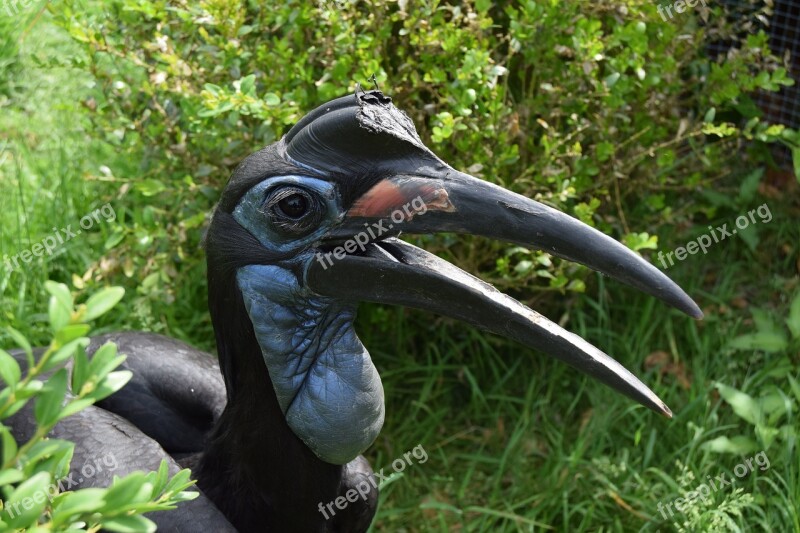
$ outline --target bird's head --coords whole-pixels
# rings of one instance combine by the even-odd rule
[[[656,297],[694,317],[703,316],[695,303],[669,278],[622,244],[562,212],[451,168],[422,143],[411,120],[378,90],[337,98],[306,115],[280,141],[247,157],[234,172],[215,214],[207,241],[210,292],[233,291],[249,318],[281,410],[290,428],[321,460],[344,465],[368,447],[380,432],[384,416],[383,390],[379,376],[352,326],[359,301],[394,304],[433,311],[515,340],[569,364],[659,413],[670,415],[669,409],[647,386],[606,354],[505,294],[440,258],[395,237],[401,232],[413,234],[449,232],[479,235],[541,249],[558,257],[576,261]],[[230,287],[213,287],[227,277]],[[222,338],[218,330],[218,344],[233,341]]]

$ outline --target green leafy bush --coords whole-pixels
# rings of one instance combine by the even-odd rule
[[[126,358],[117,354],[116,344],[108,343],[98,349],[90,360],[84,350],[89,343],[90,322],[107,312],[123,298],[124,290],[114,287],[96,293],[84,303],[76,306],[67,286],[49,281],[46,288],[50,294],[48,313],[53,340],[40,356],[36,357],[27,339],[14,329],[7,331],[24,352],[28,369],[23,373],[14,356],[0,349],[0,374],[4,387],[0,393],[0,525],[3,531],[96,531],[102,528],[107,531],[155,531],[155,524],[141,514],[149,512],[173,509],[177,503],[197,497],[197,493],[184,491],[194,483],[189,481],[190,471],[184,470],[169,479],[167,463],[163,461],[157,472],[135,472],[123,478],[116,477],[109,488],[87,488],[74,491],[62,490],[72,485],[61,482],[68,477],[75,444],[68,441],[45,437],[57,423],[121,389],[131,378],[130,371],[114,371]],[[28,442],[17,443],[8,427],[2,423],[33,400],[37,429]],[[71,373],[64,366],[72,361]],[[67,395],[68,385],[73,394]]]
[[[368,81],[374,73],[378,85],[412,116],[426,142],[453,165],[560,208],[642,250],[656,249],[655,223],[679,225],[696,218],[702,223],[718,211],[698,190],[737,184],[740,150],[746,139],[799,145],[795,131],[763,123],[747,94],[756,89],[773,90],[791,82],[781,61],[770,54],[764,33],[750,36],[717,63],[703,53],[710,40],[731,34],[721,6],[697,7],[697,12],[664,22],[652,2],[522,2],[498,5],[480,0],[455,4],[436,1],[375,3],[362,1],[257,3],[234,0],[208,0],[195,3],[140,0],[114,0],[89,9],[84,2],[69,1],[49,7],[55,18],[86,51],[76,59],[97,84],[89,96],[95,135],[104,137],[139,166],[113,170],[116,177],[130,184],[119,192],[121,205],[138,205],[168,194],[170,209],[158,201],[123,215],[118,231],[106,244],[110,257],[101,276],[121,272],[138,281],[136,306],[139,323],[153,330],[166,326],[154,310],[155,302],[173,302],[179,278],[193,288],[202,284],[201,228],[232,168],[248,153],[279,138],[305,112]],[[540,252],[469,240],[462,246],[441,246],[437,250],[501,287],[583,291],[585,271]]]

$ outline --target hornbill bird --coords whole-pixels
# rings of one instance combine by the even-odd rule
[[[373,476],[370,466],[361,454],[374,442],[384,422],[384,395],[380,376],[352,326],[359,301],[393,304],[432,311],[509,338],[570,364],[658,413],[670,416],[669,408],[636,377],[603,352],[524,305],[442,259],[397,238],[400,233],[419,234],[450,232],[479,235],[539,249],[588,266],[658,298],[695,318],[703,316],[696,304],[669,278],[622,244],[562,212],[451,168],[422,143],[410,118],[378,90],[362,91],[325,103],[300,120],[281,140],[248,156],[235,170],[214,213],[206,237],[209,308],[216,338],[218,360],[172,339],[147,333],[116,333],[93,339],[90,352],[111,339],[128,358],[123,366],[135,374],[130,383],[107,400],[59,423],[52,435],[77,442],[73,468],[112,452],[121,466],[113,474],[156,467],[166,457],[173,471],[191,465],[202,496],[172,511],[151,516],[164,531],[298,531],[303,532],[366,531],[376,510],[377,488],[332,515],[320,513],[320,504],[330,503]],[[12,430],[18,439],[29,437],[34,427],[30,408],[15,417]],[[102,486],[111,480],[102,472],[78,486]]]

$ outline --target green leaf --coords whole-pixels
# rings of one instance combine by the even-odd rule
[[[53,526],[59,526],[65,523],[74,516],[82,514],[94,513],[104,505],[104,496],[107,489],[92,488],[88,488],[72,492],[62,493],[54,499],[53,512]]]
[[[54,368],[62,363],[72,357],[79,348],[84,348],[89,345],[90,341],[87,337],[82,337],[69,342],[60,348],[50,356],[46,363],[43,365],[42,370],[45,371]]]
[[[597,144],[596,150],[597,156],[599,161],[603,162],[608,160],[615,153],[615,148],[613,144],[606,141],[604,141]]]
[[[47,497],[47,489],[52,481],[49,473],[41,472],[21,483],[11,495],[6,503],[1,517],[4,522],[13,529],[20,528],[26,528],[35,523],[49,501]]]
[[[104,530],[122,533],[151,533],[156,531],[156,524],[144,517],[139,515],[127,516],[127,515],[100,521]]]
[[[796,380],[790,376],[787,376],[793,393],[798,402],[800,402],[800,383]]]
[[[209,92],[210,93],[215,96],[219,96],[223,94],[223,91],[221,87],[213,84],[207,83],[204,86],[204,90]]]
[[[207,214],[204,212],[199,212],[192,216],[183,220],[182,223],[187,229],[192,229],[201,226],[206,220]]]
[[[23,472],[17,469],[10,468],[0,471],[0,487],[11,484],[17,483],[26,478]]]
[[[167,188],[161,181],[154,179],[146,179],[140,181],[136,183],[135,187],[142,195],[146,197],[150,197],[164,192]]]
[[[239,85],[239,89],[241,93],[251,96],[255,96],[255,75],[251,74],[241,79]]]
[[[757,425],[755,429],[756,434],[759,440],[763,445],[763,449],[766,450],[770,448],[774,441],[779,435],[779,429],[765,426],[761,425]]]
[[[758,246],[760,240],[759,235],[758,226],[750,226],[742,230],[738,230],[738,235],[745,243],[752,252],[755,252]]]
[[[524,274],[528,273],[531,269],[533,265],[532,261],[528,260],[522,260],[515,266],[514,271],[519,274]]]
[[[96,351],[89,365],[89,376],[92,376],[98,382],[110,372],[118,367],[127,358],[123,355],[117,356],[117,346],[109,341],[108,343]]]
[[[63,402],[67,387],[67,370],[62,368],[48,379],[41,394],[36,399],[34,412],[36,420],[40,426],[48,426],[56,422]]]
[[[104,314],[116,305],[123,298],[125,291],[123,287],[109,287],[91,296],[86,303],[86,311],[83,320],[88,322],[95,319]]]
[[[757,192],[760,181],[764,173],[764,168],[758,168],[746,176],[742,181],[739,191],[739,200],[743,202],[748,202],[752,200]]]
[[[74,354],[71,381],[71,387],[74,394],[78,395],[89,376],[89,360],[83,347],[79,347]]]
[[[0,457],[2,460],[2,464],[5,464],[12,460],[16,455],[18,449],[16,441],[10,431],[10,429],[3,425],[0,425],[0,442],[2,446]]]
[[[190,469],[183,469],[172,477],[164,490],[164,494],[170,493],[175,494],[193,485],[194,481],[190,481],[191,473]]]
[[[45,288],[50,295],[56,299],[61,306],[71,312],[74,306],[74,301],[68,287],[64,284],[55,282],[49,280],[45,282]]]
[[[185,501],[190,501],[198,498],[200,494],[195,490],[182,490],[179,492],[171,495],[168,501],[173,504],[179,503]]]
[[[616,72],[615,72],[605,78],[605,81],[606,85],[609,89],[613,87],[621,77],[620,73]]]
[[[791,147],[792,153],[794,170],[796,178],[800,184],[800,146]]]
[[[734,202],[730,194],[723,194],[713,190],[709,189],[706,189],[699,192],[712,206],[719,207],[724,206],[734,208]]]
[[[800,339],[800,290],[795,296],[790,306],[789,315],[786,321],[786,323],[794,339]]]
[[[98,385],[97,388],[90,393],[86,395],[86,397],[97,401],[104,399],[124,387],[132,377],[132,372],[126,370],[109,373]]]
[[[48,313],[49,322],[53,332],[57,332],[69,323],[71,316],[71,308],[63,306],[60,300],[54,296],[49,299]]]
[[[783,426],[779,429],[780,435],[781,440],[788,443],[797,441],[798,433],[797,429],[792,426],[787,424]]]
[[[761,411],[758,402],[745,393],[721,383],[717,383],[716,387],[720,395],[733,409],[736,415],[753,425],[759,424],[761,418]]]
[[[723,123],[718,125],[705,123],[702,130],[704,134],[709,135],[715,135],[719,137],[727,137],[731,136],[735,134],[739,131],[733,124],[729,123]]]
[[[59,450],[70,444],[68,441],[57,439],[45,439],[35,443],[26,453],[24,458],[26,462],[25,468],[29,469],[27,473],[33,473],[33,468],[35,468],[35,464],[30,463],[36,463],[43,459],[59,452]]]
[[[29,398],[36,394],[43,388],[44,384],[41,380],[30,380],[25,386],[21,387],[17,390],[17,397],[26,399]]]
[[[21,377],[21,371],[19,365],[13,357],[7,352],[1,349],[0,350],[0,377],[7,386],[14,390],[16,389],[16,385],[18,384]]]
[[[264,96],[264,101],[267,106],[275,107],[280,105],[281,101],[280,97],[273,93],[266,93]]]
[[[112,233],[110,234],[104,244],[104,249],[107,251],[112,249],[125,239],[125,234],[123,230],[117,229]]]
[[[761,350],[769,353],[773,353],[783,351],[788,347],[788,343],[784,334],[778,331],[770,332],[765,331],[752,334],[747,334],[736,337],[729,342],[729,347],[740,350],[745,350],[749,351],[756,350]]]
[[[165,487],[168,481],[169,475],[169,471],[168,464],[166,460],[162,460],[159,466],[158,471],[153,473],[154,480],[152,480],[153,486],[153,494],[158,495],[162,494]]]
[[[69,323],[74,306],[74,302],[71,293],[66,285],[47,280],[45,283],[45,288],[51,295],[48,308],[48,314],[51,327],[53,332],[57,332]]]
[[[57,420],[61,420],[68,417],[73,415],[94,404],[95,400],[87,398],[82,399],[76,399],[72,401],[64,407],[61,411]]]
[[[623,239],[623,243],[632,250],[637,251],[644,249],[657,249],[658,236],[651,236],[646,232],[641,233],[630,233],[625,235]]]
[[[24,456],[25,465],[23,469],[28,476],[30,476],[38,472],[48,472],[57,479],[63,476],[68,475],[70,463],[74,453],[74,443],[60,439],[47,439],[36,443],[28,453]]]
[[[29,367],[34,367],[34,361],[32,349],[30,344],[23,334],[11,327],[7,327],[6,330],[11,337],[18,346],[22,348],[26,355],[28,362]]]
[[[766,311],[759,309],[754,309],[751,311],[758,333],[743,335],[735,338],[730,342],[730,346],[736,349],[753,350],[763,350],[771,353],[785,350],[788,346],[788,341],[784,332]]]
[[[13,403],[4,411],[3,416],[7,418],[15,414],[27,404],[27,400],[20,400]]]
[[[731,438],[724,436],[714,439],[701,445],[701,448],[707,451],[715,453],[724,453],[742,455],[749,454],[759,450],[759,444],[754,440],[744,436],[738,436]]]
[[[575,292],[584,293],[586,290],[586,286],[584,281],[579,279],[571,280],[567,286],[567,290]]]
[[[233,108],[233,103],[228,101],[222,103],[214,108],[204,109],[198,112],[198,117],[208,118],[217,116],[222,114],[228,111]]]
[[[90,330],[90,326],[85,324],[72,324],[64,327],[56,333],[55,338],[60,345],[66,344],[74,340],[87,334]]]
[[[771,332],[780,330],[775,320],[771,317],[769,313],[762,309],[752,309],[751,312],[757,331],[767,331]]]
[[[152,494],[152,485],[146,481],[146,474],[142,472],[134,472],[123,478],[115,478],[105,497],[105,504],[102,508],[103,512],[114,512],[125,508],[132,503],[140,503],[149,499]]]

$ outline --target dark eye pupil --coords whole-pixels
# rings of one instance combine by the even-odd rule
[[[302,194],[293,194],[279,201],[278,205],[283,214],[291,218],[300,218],[307,212],[307,200]]]

